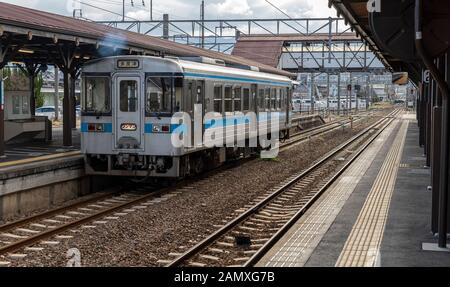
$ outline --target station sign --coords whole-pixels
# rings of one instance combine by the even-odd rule
[[[139,60],[118,60],[117,63],[117,67],[120,69],[138,69],[140,65]]]

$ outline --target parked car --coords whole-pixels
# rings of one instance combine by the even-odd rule
[[[38,116],[44,116],[48,117],[49,120],[54,120],[55,118],[55,107],[53,106],[42,106],[44,107],[37,108],[35,111],[35,115]]]
[[[75,109],[76,109],[76,116],[77,118],[81,117],[81,106],[79,105],[77,105]]]

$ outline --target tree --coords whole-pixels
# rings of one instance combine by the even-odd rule
[[[43,86],[44,83],[42,73],[40,72],[35,78],[34,92],[36,101],[36,107],[40,107],[44,105],[45,101],[44,95],[42,94],[41,90]]]

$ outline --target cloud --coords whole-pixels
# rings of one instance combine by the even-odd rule
[[[207,5],[207,7],[206,7],[208,11],[214,11],[217,15],[222,16],[247,16],[249,17],[253,15],[253,11],[249,5],[247,0],[224,0],[226,1],[220,3]]]

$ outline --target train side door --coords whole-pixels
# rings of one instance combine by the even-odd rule
[[[115,144],[115,148],[121,150],[131,150],[142,149],[143,145],[143,139],[142,135],[143,129],[143,116],[141,82],[141,77],[117,76],[114,82],[116,83],[115,90]]]
[[[206,106],[205,105],[205,82],[203,81],[192,81],[191,99],[192,111],[191,109],[192,129],[192,141],[195,145],[195,136],[196,132],[199,132],[195,129],[197,128],[194,122],[195,106],[197,105],[201,105],[201,123],[196,124],[199,125],[201,124],[201,137],[203,140],[204,128],[203,119],[205,115]]]

